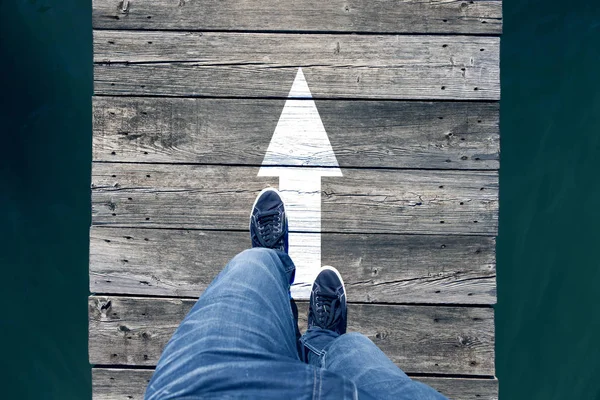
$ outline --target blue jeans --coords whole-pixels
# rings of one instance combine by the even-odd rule
[[[295,273],[295,266],[287,254],[270,249],[254,248],[241,253],[231,260],[205,291],[181,323],[164,349],[145,394],[147,400],[223,398],[280,399],[446,399],[427,385],[410,380],[368,337],[358,333],[349,333],[340,336],[330,331],[310,329],[301,338],[297,324],[297,309],[294,302],[290,301],[289,288]]]

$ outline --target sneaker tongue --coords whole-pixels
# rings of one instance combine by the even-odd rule
[[[264,246],[271,247],[279,240],[283,233],[280,229],[274,229],[274,224],[278,224],[281,222],[276,220],[279,214],[278,210],[272,210],[270,211],[263,212],[258,215],[257,220],[260,229],[262,229],[259,234],[261,242]]]
[[[321,295],[317,300],[317,316],[319,320],[320,325],[326,329],[331,328],[335,323],[340,312],[339,304],[339,300],[336,295],[332,297]]]

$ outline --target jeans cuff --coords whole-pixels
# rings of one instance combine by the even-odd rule
[[[302,360],[307,363],[313,364],[309,358],[309,352],[310,352],[319,358],[320,362],[318,363],[322,364],[325,356],[329,347],[333,342],[336,339],[340,336],[338,333],[328,330],[316,327],[308,329],[304,335],[300,339],[303,349]]]

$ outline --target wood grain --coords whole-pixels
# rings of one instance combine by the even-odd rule
[[[114,31],[94,31],[95,93],[105,95],[202,96],[229,97],[287,97],[298,67],[302,67],[313,97],[321,98],[498,100],[500,92],[499,75],[499,37],[445,36],[307,35],[283,34],[215,33]]]
[[[290,31],[375,32],[410,33],[461,33],[500,34],[502,27],[502,4],[500,0],[479,0],[469,1],[451,0],[442,2],[431,0],[422,1],[406,0],[389,1],[381,0],[336,0],[325,2],[314,0],[295,1],[283,0],[250,1],[214,0],[200,2],[188,0],[175,1],[161,0],[130,1],[114,0],[93,0],[93,27],[107,29],[215,30]]]
[[[493,308],[371,305],[365,304],[348,304],[348,330],[361,332],[373,340],[391,359],[408,373],[442,373],[484,375],[494,375],[494,313]],[[182,299],[91,296],[89,300],[89,351],[90,363],[95,364],[154,366],[171,335],[196,301]],[[299,327],[305,331],[308,302],[301,302],[299,306],[300,318]]]
[[[244,99],[205,99],[171,98],[115,97],[93,97],[93,141],[94,161],[189,163],[261,165],[284,104],[284,100]],[[374,101],[336,101],[317,101],[318,110],[339,163],[341,167],[424,168],[452,169],[499,169],[499,103]]]
[[[495,273],[495,241],[493,237],[473,236],[322,234],[322,260],[324,265],[334,265],[343,275],[349,301],[383,303],[494,304],[496,300]],[[249,235],[245,232],[204,231],[92,227],[90,234],[90,292],[107,294],[131,294],[191,297],[198,297],[218,273],[235,254],[250,247]]]
[[[472,234],[479,235],[495,235],[497,227],[498,195],[498,172],[466,171],[385,170],[343,169],[344,177],[322,177],[322,232],[368,233]],[[247,230],[250,208],[260,190],[269,186],[276,187],[278,177],[257,177],[258,167],[228,166],[103,163],[94,163],[92,174],[92,219],[94,225],[232,230]],[[314,231],[314,222],[306,219],[294,227],[290,227],[291,231]]]
[[[125,399],[142,400],[147,386],[155,370],[145,369],[96,368],[92,368],[93,400],[120,400]],[[449,398],[455,400],[498,400],[498,381],[494,379],[460,378],[426,377],[419,376],[413,379],[424,383],[434,388]]]
[[[498,67],[499,37],[443,35],[439,36],[405,35],[333,35],[311,34],[203,32],[127,31],[102,30],[94,32],[94,63],[191,62],[208,66],[221,66],[236,63],[243,64],[252,60],[263,67],[276,66],[307,66],[316,65],[334,68],[343,65],[378,68],[389,67],[411,67],[427,61],[431,67],[448,65],[469,67],[466,76],[478,68],[493,66]]]

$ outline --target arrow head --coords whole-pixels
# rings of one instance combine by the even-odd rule
[[[271,176],[275,173],[279,176],[282,168],[265,168],[272,166],[326,167],[313,169],[321,175],[334,176],[342,176],[338,163],[305,78],[301,68],[299,68],[295,79],[281,114],[258,175],[263,176]]]

